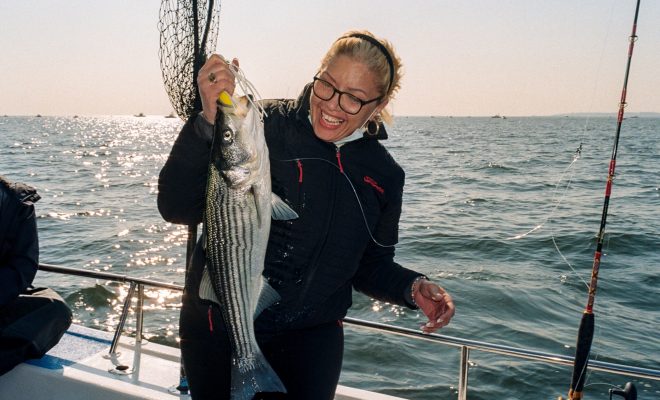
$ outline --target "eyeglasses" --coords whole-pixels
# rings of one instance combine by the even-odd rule
[[[339,107],[347,113],[353,115],[358,114],[364,105],[381,100],[383,96],[378,97],[370,100],[364,101],[349,93],[340,91],[327,81],[315,76],[313,79],[313,85],[312,90],[315,96],[322,100],[327,101],[332,99],[336,93],[339,95]]]

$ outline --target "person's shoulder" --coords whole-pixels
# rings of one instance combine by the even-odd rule
[[[385,153],[384,158],[386,164],[390,170],[389,174],[397,183],[399,185],[403,186],[405,179],[405,171],[388,150],[381,144],[384,149]]]
[[[0,176],[0,194],[4,195],[3,196],[3,197],[10,192],[9,182],[1,175]]]
[[[279,98],[281,99],[267,99],[261,100],[261,104],[264,109],[266,113],[266,118],[272,118],[283,117],[292,114],[295,110],[295,100],[293,99]]]
[[[40,199],[40,197],[35,188],[27,184],[20,182],[13,182],[2,176],[0,176],[0,189],[2,192],[4,199],[12,199],[19,203],[22,203],[26,205],[31,205]]]
[[[384,144],[379,140],[371,139],[367,139],[363,141],[370,147],[369,151],[373,152],[374,156],[378,157],[380,162],[385,164],[385,165],[393,170],[393,172],[399,172],[404,173],[402,168]]]
[[[377,166],[381,179],[385,179],[393,185],[403,187],[405,180],[405,171],[388,150],[386,146],[379,140],[366,138],[359,141],[362,147],[359,152],[361,158],[368,163]]]
[[[307,84],[303,89],[297,98],[286,98],[266,99],[260,101],[267,113],[270,111],[275,117],[279,116],[292,117],[297,116],[300,118],[307,115],[309,111],[309,92],[311,89],[311,84]]]

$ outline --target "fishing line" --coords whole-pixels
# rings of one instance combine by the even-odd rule
[[[374,236],[369,226],[363,206],[358,194],[352,182],[348,176],[339,166],[328,160],[322,158],[310,157],[304,157],[300,158],[278,160],[276,161],[285,162],[294,162],[311,160],[322,161],[327,163],[331,165],[337,169],[342,176],[346,179],[350,186],[354,194],[362,215],[364,224],[371,239],[375,244],[384,248],[395,247],[397,243],[388,245],[380,243]]]
[[[587,301],[578,330],[573,372],[568,394],[569,400],[578,400],[583,398],[583,389],[586,379],[583,374],[587,369],[594,334],[595,318],[593,310],[594,305],[601,258],[603,251],[603,242],[615,169],[620,135],[626,103],[626,98],[628,81],[634,45],[637,39],[637,24],[641,0],[637,0],[632,29],[629,39],[627,59],[617,118],[617,127],[609,165],[600,224],[596,249],[594,253],[592,269]]]
[[[551,202],[555,204],[550,213],[541,223],[525,233],[503,239],[504,241],[508,241],[521,239],[540,229],[550,222],[556,211],[566,197],[573,178],[572,172],[569,177],[560,197],[558,201],[554,201],[565,175],[570,171],[581,156],[582,148],[582,143],[581,143],[575,152],[572,160],[568,167],[565,168],[558,180],[553,191]],[[578,273],[571,263],[561,250],[556,240],[555,232],[550,228],[550,237],[556,251],[575,276],[582,281],[586,288],[589,286],[585,279],[581,276]]]
[[[614,4],[612,1],[610,8],[610,12],[609,21],[607,25],[608,28],[602,43],[600,55],[595,74],[596,77],[592,91],[591,100],[587,113],[593,112],[593,107],[600,81],[599,82],[600,73],[603,62],[606,47],[605,45],[608,41],[609,36],[613,20],[614,8]],[[592,139],[593,133],[588,133],[586,140],[584,137],[586,132],[591,132],[589,125],[591,121],[590,115],[587,115],[585,119],[585,123],[580,140],[580,144],[577,150],[573,160],[567,169],[572,167],[573,164],[580,158],[584,141],[590,142]],[[554,246],[557,252],[570,269],[574,276],[581,280],[588,290],[589,285],[584,277],[579,274],[570,262],[564,255],[557,244],[554,231],[551,230],[551,238]],[[565,188],[567,189],[570,184],[570,180]],[[556,206],[552,211],[553,214],[556,209]],[[563,197],[562,195],[562,201],[566,193],[566,190]]]
[[[576,153],[579,159],[582,148],[583,142],[591,143],[593,140],[593,129],[590,129],[591,117],[591,113],[594,108],[594,103],[600,84],[600,77],[607,43],[609,42],[610,33],[614,18],[614,0],[610,5],[610,11],[606,31],[603,39],[598,62],[596,65],[595,77],[596,77],[590,98],[591,99],[585,119],[580,145]],[[580,280],[589,291],[591,285],[579,274],[570,262],[564,255],[559,248],[553,231],[551,231],[553,244],[557,252],[571,270],[572,274]],[[588,370],[586,363],[580,372],[579,380],[585,382],[585,386],[591,375],[591,371]],[[592,349],[589,348],[586,358],[593,357],[594,361],[599,358],[599,354],[592,354]],[[596,327],[595,330],[600,331],[601,327]],[[597,383],[593,383],[588,386],[597,385]],[[574,159],[572,164],[578,159]],[[605,384],[612,387],[616,386]]]
[[[598,354],[592,354],[591,344],[595,332],[599,331],[601,327],[594,327],[593,316],[589,311],[595,289],[594,277],[597,273],[604,233],[603,231],[609,195],[606,195],[604,214],[602,218],[600,231],[598,236],[600,244],[597,249],[592,272],[592,283],[588,284],[584,278],[580,275],[559,248],[556,238],[556,233],[551,229],[550,231],[553,245],[560,256],[575,276],[579,278],[585,285],[590,295],[590,299],[578,332],[578,342],[576,346],[575,364],[569,394],[569,399],[577,399],[582,397],[582,391],[585,384],[591,377],[591,372],[587,367],[589,358],[598,359]],[[607,31],[601,49],[599,61],[597,64],[596,79],[592,92],[591,101],[580,140],[580,144],[572,162],[561,175],[553,193],[553,201],[563,179],[567,172],[572,169],[579,158],[585,141],[589,143],[593,141],[593,129],[590,129],[591,119],[591,113],[599,84],[600,72],[603,62],[605,50],[612,24],[614,6],[613,2],[610,8],[610,17]],[[507,239],[509,240],[520,239],[540,229],[551,220],[559,206],[566,196],[572,179],[572,174],[560,199],[555,205],[548,216],[543,222],[527,232]],[[625,96],[625,88],[628,73],[627,71],[620,106],[618,122],[619,130],[621,125]],[[632,43],[635,37],[635,28],[634,26],[629,53],[629,58],[632,53]],[[611,170],[610,183],[613,172],[613,161],[610,166]],[[616,143],[613,152],[613,160],[616,155]],[[617,143],[619,134],[617,130]]]
[[[572,176],[570,177],[565,187],[562,195],[559,201],[556,202],[555,205],[548,216],[539,224],[527,232],[503,239],[504,241],[515,240],[520,239],[542,228],[552,217],[554,213],[565,197],[569,187],[572,180]],[[552,197],[551,203],[555,202],[556,193],[564,177],[567,173],[573,166],[580,157],[582,148],[582,142],[576,151],[572,162],[564,170],[560,176],[555,186]]]
[[[590,143],[594,140],[591,125],[591,114],[593,110],[597,92],[600,85],[600,76],[603,63],[606,46],[609,40],[614,14],[614,1],[612,1],[610,7],[609,19],[606,25],[607,28],[603,39],[599,58],[594,73],[591,75],[596,77],[590,98],[591,100],[587,108],[584,126],[581,131],[579,139],[579,145],[570,164],[566,167],[558,179],[552,194],[551,203],[556,199],[558,190],[569,170],[572,171],[565,186],[561,196],[547,216],[538,224],[526,232],[510,237],[502,239],[506,241],[519,240],[539,230],[551,221],[558,208],[567,196],[575,171],[573,170],[576,163],[581,157],[584,143]],[[550,227],[550,234],[551,240],[556,251],[574,276],[577,277],[588,289],[589,285],[586,279],[578,273],[572,264],[560,249],[556,239],[556,232]]]
[[[267,114],[263,106],[259,102],[262,98],[255,86],[247,79],[243,71],[240,67],[229,62],[220,56],[228,65],[230,70],[234,76],[238,85],[251,105],[258,110],[262,123],[265,116],[267,118]],[[234,108],[236,108],[236,104],[238,104],[234,96],[232,96]]]
[[[262,120],[268,115],[260,103],[261,97],[256,88],[245,76],[243,70],[239,67],[229,62],[220,56],[228,65],[230,70],[236,79],[238,85],[251,105],[259,111]],[[395,244],[386,245],[379,242],[374,236],[369,226],[363,206],[356,189],[348,176],[339,166],[328,160],[321,158],[309,157],[307,158],[299,158],[283,160],[276,160],[282,162],[294,162],[310,160],[322,161],[334,166],[347,181],[353,192],[358,205],[360,209],[364,224],[371,239],[376,245],[386,248],[395,246]],[[232,99],[232,104],[235,109],[239,103],[235,97],[231,95]]]
[[[584,387],[595,386],[604,386],[610,389],[616,389],[623,390],[624,388],[620,386],[616,385],[606,382],[595,382],[593,383],[585,384]]]

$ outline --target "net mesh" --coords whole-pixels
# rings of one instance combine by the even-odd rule
[[[205,61],[207,55],[215,50],[219,28],[220,10],[220,0],[161,0],[158,28],[160,32],[159,60],[165,88],[174,110],[181,119],[186,120],[197,111],[201,110],[201,103],[198,93],[196,79],[197,73]]]

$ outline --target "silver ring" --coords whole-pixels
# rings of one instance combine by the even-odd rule
[[[216,75],[212,72],[208,74],[208,80],[212,83],[216,83]]]

